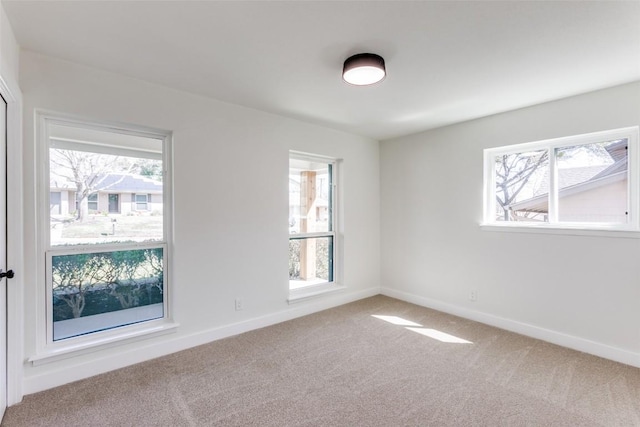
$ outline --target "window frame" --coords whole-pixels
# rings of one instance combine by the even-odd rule
[[[139,211],[141,212],[150,210],[149,209],[149,195],[145,193],[135,193],[134,196],[135,202],[134,200],[135,206],[135,211]],[[137,201],[139,196],[144,196],[144,202]],[[140,204],[144,204],[144,209],[140,209],[139,206]]]
[[[99,193],[95,192],[90,194],[87,197],[87,202],[88,204],[95,203],[95,209],[92,209],[89,204],[88,209],[90,211],[98,211],[99,203]],[[94,199],[96,200],[92,200],[92,198]]]
[[[173,202],[172,181],[172,156],[173,152],[172,135],[170,131],[155,129],[136,125],[98,121],[56,112],[36,110],[36,141],[37,187],[36,195],[38,228],[36,249],[39,254],[37,264],[35,300],[36,308],[36,341],[35,352],[28,359],[34,366],[93,351],[98,347],[110,347],[118,343],[166,333],[175,330],[178,325],[172,321],[171,306],[171,268],[173,232],[172,227]],[[50,184],[49,150],[50,130],[51,125],[60,125],[96,131],[110,132],[159,140],[162,144],[163,182],[163,238],[157,241],[111,244],[64,246],[52,246],[50,242]],[[53,320],[52,309],[49,305],[52,301],[52,287],[49,270],[51,254],[119,251],[151,248],[163,248],[163,317],[86,334],[53,341]],[[123,155],[115,149],[116,154]]]
[[[331,258],[329,262],[331,266],[330,280],[321,283],[304,286],[295,289],[291,289],[290,282],[288,287],[289,293],[288,303],[294,303],[312,297],[335,291],[345,289],[341,282],[341,278],[342,264],[339,257],[340,239],[338,231],[339,229],[339,214],[340,210],[339,201],[339,185],[341,160],[336,158],[320,155],[296,151],[289,151],[287,177],[290,173],[290,160],[294,159],[319,163],[328,164],[330,173],[328,204],[330,208],[327,220],[331,226],[329,231],[314,232],[306,233],[288,233],[289,241],[294,240],[300,240],[330,237],[332,242],[331,247]]]
[[[639,159],[640,151],[638,126],[629,127],[511,145],[484,149],[483,154],[483,220],[480,225],[485,229],[522,231],[533,232],[560,232],[567,231],[574,234],[612,232],[618,235],[622,232],[640,232],[640,200],[638,179],[640,163]],[[558,209],[558,201],[556,149],[573,146],[584,145],[616,140],[627,139],[628,149],[627,158],[628,162],[627,173],[627,196],[628,218],[626,223],[584,222],[562,222],[557,219]],[[548,196],[549,222],[501,221],[496,220],[496,169],[495,158],[499,155],[546,150],[549,157],[549,166],[550,180]]]

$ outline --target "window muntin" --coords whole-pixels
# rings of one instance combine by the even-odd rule
[[[168,320],[167,264],[169,223],[165,215],[164,205],[170,202],[167,174],[169,169],[168,158],[170,139],[169,134],[130,128],[117,128],[41,116],[43,155],[47,166],[43,181],[50,184],[46,195],[52,200],[53,189],[62,194],[63,206],[70,209],[51,209],[51,200],[44,215],[49,226],[44,247],[46,263],[45,267],[46,291],[44,295],[46,327],[44,348],[62,348],[76,341],[89,343],[92,335],[99,341],[103,333],[116,340],[119,332],[135,325],[137,331],[147,322]],[[149,189],[155,194],[153,211],[138,212],[135,203],[119,203],[119,194],[144,195],[144,204],[149,207]],[[52,203],[59,202],[56,195]]]
[[[335,173],[335,160],[314,156],[291,153],[289,167],[289,278],[290,290],[298,289],[321,284],[331,283],[335,282]]]
[[[485,224],[496,224],[541,227],[564,227],[592,229],[638,229],[638,186],[633,177],[637,176],[638,128],[634,127],[531,143],[489,149],[485,150]]]

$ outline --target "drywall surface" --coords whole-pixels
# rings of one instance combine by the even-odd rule
[[[487,148],[640,125],[640,83],[633,83],[430,131],[381,143],[382,268],[381,281],[383,293],[455,313],[631,364],[640,365],[640,239],[603,236],[584,236],[486,231],[480,227],[483,209],[483,149]],[[471,291],[476,293],[477,301],[470,301]]]
[[[41,109],[111,122],[120,122],[173,131],[174,245],[170,266],[170,287],[173,319],[181,325],[175,333],[38,366],[24,364],[25,394],[228,335],[379,293],[379,146],[377,141],[189,94],[29,52],[21,52],[20,84],[24,94],[24,119],[25,187],[31,190],[25,197],[25,225],[27,270],[36,270],[35,260],[45,255],[36,252],[35,181],[34,110]],[[289,149],[342,159],[339,195],[341,204],[340,223],[342,282],[347,290],[288,305],[288,161]],[[35,295],[36,287],[44,285],[41,273],[30,272],[25,287],[25,358],[35,352]],[[244,310],[235,312],[234,300],[237,296],[243,298]]]
[[[0,13],[0,48],[1,52],[0,59],[0,71],[5,81],[10,80],[16,83],[18,79],[19,59],[19,48],[9,21],[4,10],[4,6],[1,6]]]

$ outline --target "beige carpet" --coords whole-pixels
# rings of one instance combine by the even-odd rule
[[[378,296],[220,341],[26,397],[21,404],[8,408],[2,426],[543,426],[640,426],[640,370],[382,296]],[[417,323],[414,331],[374,316],[392,316]],[[472,343],[446,342],[441,341],[465,340]]]

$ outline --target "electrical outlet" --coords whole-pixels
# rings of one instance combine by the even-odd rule
[[[240,311],[243,310],[243,302],[242,298],[236,298],[235,301],[235,309],[236,311]]]
[[[478,297],[478,291],[476,290],[471,290],[469,294],[469,300],[474,302],[477,301]]]

